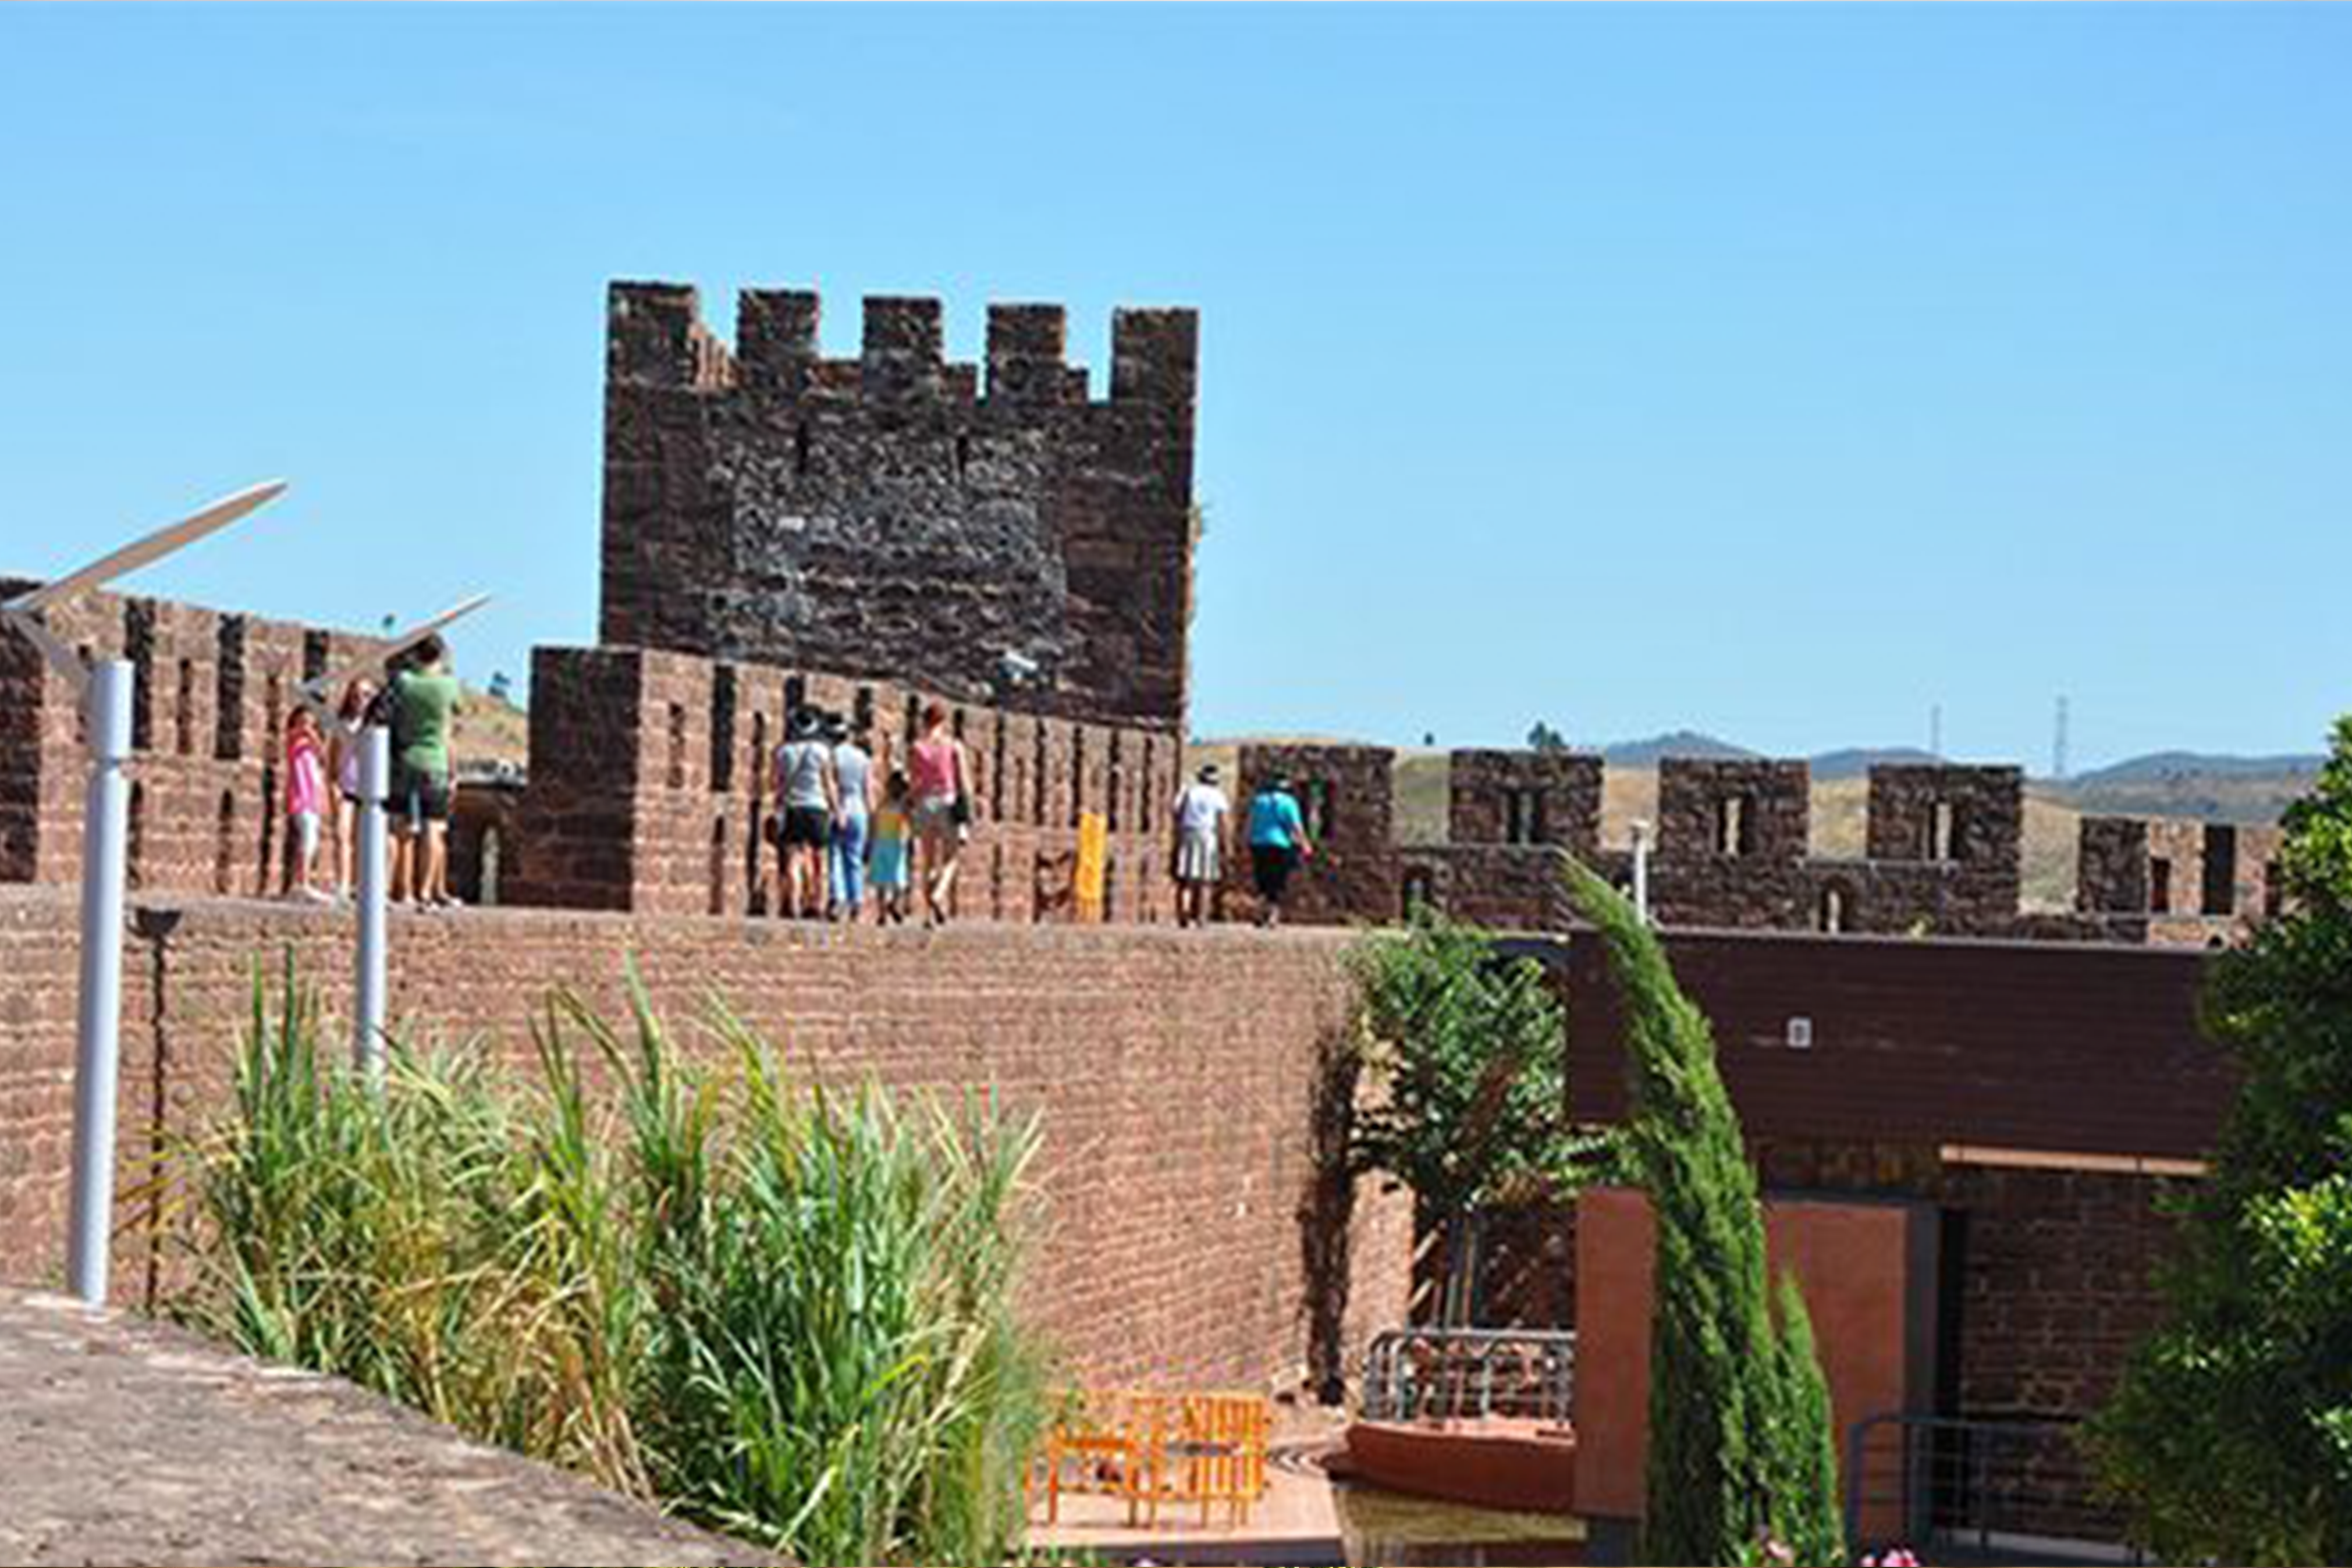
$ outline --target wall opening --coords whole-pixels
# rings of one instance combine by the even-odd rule
[[[989,814],[992,821],[1004,821],[1009,716],[1000,712],[993,727],[991,764],[988,779],[990,799]]]
[[[1817,911],[1817,929],[1827,934],[1838,934],[1848,930],[1848,900],[1844,888],[1832,883],[1822,890]]]
[[[1042,829],[1046,821],[1050,753],[1046,721],[1040,718],[1033,720],[1034,758],[1030,782],[1032,824]]]
[[[2201,912],[2208,916],[2225,916],[2235,913],[2238,853],[2238,833],[2233,824],[2208,822],[2203,831],[2203,849],[2201,871]]]
[[[283,683],[281,674],[273,671],[267,679],[265,689],[265,731],[262,740],[262,755],[267,759],[274,760],[282,750],[285,722]]]
[[[128,886],[134,891],[144,886],[145,879],[147,841],[146,823],[146,793],[143,782],[134,780],[130,789],[126,879]]]
[[[722,814],[714,820],[710,832],[708,873],[708,913],[713,916],[724,915],[726,909],[725,883],[727,854],[727,820]]]
[[[302,679],[306,682],[315,680],[327,674],[331,657],[331,634],[322,630],[306,630],[304,633],[302,662]]]
[[[1336,829],[1335,790],[1329,779],[1318,779],[1307,781],[1303,786],[1302,814],[1305,818],[1310,838],[1321,848],[1323,841],[1332,837]]]
[[[812,438],[809,423],[803,421],[795,425],[793,439],[793,471],[796,477],[806,477],[811,471]]]
[[[770,772],[767,717],[763,712],[754,712],[751,729],[751,805],[744,849],[745,907],[750,914],[760,915],[767,912],[761,878],[762,842],[769,820],[766,794]]]
[[[2150,913],[2161,914],[2169,913],[2172,905],[2171,884],[2172,862],[2168,857],[2151,856],[2148,864],[2148,909]]]
[[[709,790],[722,793],[731,789],[737,699],[737,672],[732,664],[721,664],[714,668],[710,708],[709,769]]]
[[[193,659],[182,658],[177,663],[177,679],[174,717],[174,750],[181,757],[194,756],[195,748],[195,668]]]
[[[2284,910],[2284,890],[2280,879],[2279,862],[2275,860],[2264,861],[2263,868],[2263,912],[2266,917],[2276,918]]]
[[[155,607],[152,601],[134,600],[127,602],[124,611],[124,656],[135,668],[132,699],[132,748],[142,752],[152,747],[152,670],[154,644]]]
[[[686,781],[686,754],[687,717],[684,705],[673,702],[667,705],[667,755],[665,775],[667,787],[674,789],[684,788]]]
[[[1078,827],[1085,810],[1087,733],[1083,727],[1073,725],[1070,736],[1070,756],[1069,826],[1074,829]]]
[[[1109,736],[1108,749],[1108,787],[1106,806],[1107,830],[1112,832],[1119,831],[1121,824],[1121,797],[1125,783],[1121,762],[1121,737],[1116,729]]]
[[[1436,911],[1435,885],[1433,873],[1428,867],[1407,869],[1401,880],[1401,915],[1409,920],[1419,910]]]
[[[257,819],[259,828],[255,884],[257,894],[266,897],[273,886],[279,884],[278,860],[279,789],[278,756],[272,749],[265,747]]]
[[[960,433],[955,436],[953,458],[955,476],[959,484],[966,481],[971,455],[971,439],[968,433]]]
[[[1752,853],[1754,846],[1753,800],[1746,795],[1731,794],[1719,797],[1717,801],[1716,824],[1716,850],[1718,854],[1736,858]]]
[[[224,615],[217,622],[215,678],[214,754],[215,760],[236,760],[242,756],[243,696],[246,622],[242,617]],[[331,701],[339,697],[341,694],[331,694]]]
[[[1542,790],[1529,788],[1515,788],[1503,790],[1504,818],[1504,841],[1508,844],[1525,846],[1547,842],[1547,801]]]
[[[235,867],[236,809],[235,791],[225,789],[219,794],[216,810],[213,890],[216,896],[230,896],[234,891]]]
[[[77,701],[71,704],[75,716],[75,734],[77,746],[87,747],[89,740],[88,719],[88,703]],[[83,643],[78,645],[78,653],[81,663],[86,670],[94,663],[94,649],[90,643]]]
[[[783,717],[788,732],[792,716],[806,704],[806,682],[803,676],[795,674],[785,678],[783,697]]]
[[[1937,862],[1949,862],[1959,859],[1958,808],[1950,800],[1937,800],[1933,804],[1931,816],[1929,858]]]
[[[852,726],[855,736],[859,745],[871,750],[875,746],[876,699],[874,688],[868,685],[857,688],[854,699]]]
[[[505,854],[502,833],[496,823],[487,825],[481,838],[478,857],[478,886],[475,892],[477,904],[483,906],[495,906],[500,904]]]

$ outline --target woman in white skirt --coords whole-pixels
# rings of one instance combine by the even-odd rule
[[[1172,806],[1176,838],[1174,876],[1177,886],[1177,911],[1179,926],[1198,926],[1206,922],[1212,891],[1222,876],[1222,843],[1223,824],[1232,806],[1218,782],[1219,771],[1213,763],[1200,768],[1196,780],[1182,787]]]

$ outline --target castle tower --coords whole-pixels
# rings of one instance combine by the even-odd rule
[[[1192,454],[1198,322],[1192,310],[1121,310],[1114,316],[1108,397],[1089,399],[1085,371],[1066,363],[1064,311],[1047,304],[991,308],[985,368],[944,360],[940,303],[931,298],[868,298],[857,360],[825,361],[817,348],[820,300],[811,292],[748,289],[740,298],[732,352],[702,325],[695,289],[672,284],[615,283],[609,296],[601,639],[605,643],[908,680],[980,700],[998,694],[1009,665],[1040,671],[1036,705],[1057,714],[1182,730],[1191,601]]]

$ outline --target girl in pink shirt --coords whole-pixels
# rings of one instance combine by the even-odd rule
[[[291,858],[287,869],[287,895],[316,902],[327,902],[331,895],[314,884],[321,821],[328,804],[326,758],[316,718],[307,706],[298,706],[289,717],[286,742],[285,803]]]

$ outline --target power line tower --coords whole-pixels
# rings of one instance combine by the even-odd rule
[[[2053,754],[2053,775],[2054,781],[2064,782],[2069,777],[2069,739],[2070,719],[2068,696],[2062,694],[2056,697]]]

